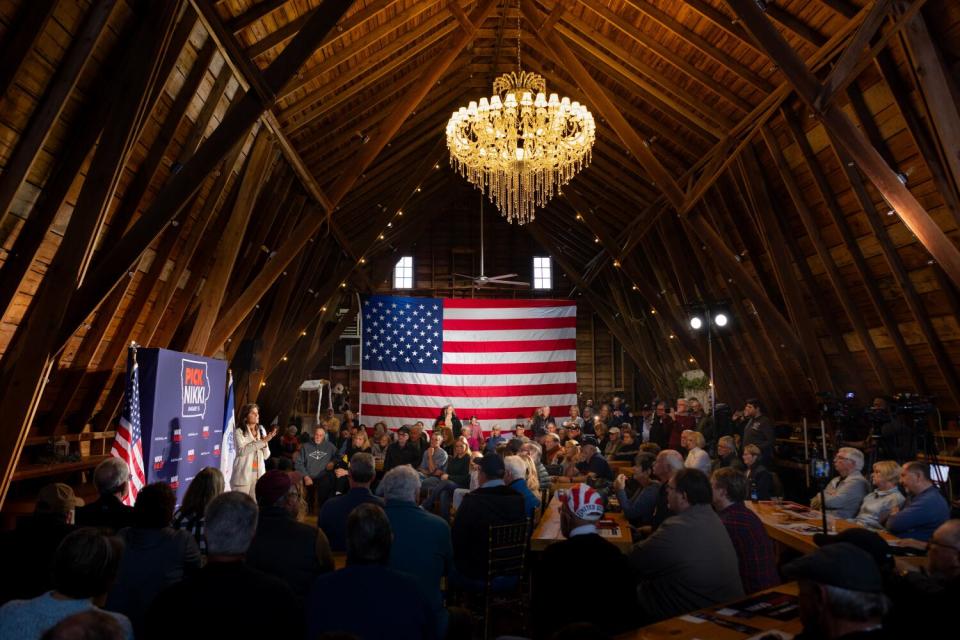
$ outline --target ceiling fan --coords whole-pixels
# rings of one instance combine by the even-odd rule
[[[531,283],[522,281],[509,280],[519,275],[517,273],[513,273],[494,276],[486,276],[484,269],[484,232],[483,209],[483,195],[481,192],[480,203],[480,275],[476,276],[454,273],[454,277],[463,278],[473,281],[471,285],[454,285],[453,288],[458,289],[490,287],[497,285],[502,285],[524,287],[529,287]]]

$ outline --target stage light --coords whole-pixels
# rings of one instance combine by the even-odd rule
[[[714,317],[714,322],[717,326],[722,327],[726,326],[728,323],[728,318],[726,314],[719,312]]]
[[[694,316],[690,318],[690,324],[691,328],[695,330],[699,330],[703,325],[703,320],[698,316]]]

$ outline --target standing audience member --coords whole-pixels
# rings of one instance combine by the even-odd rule
[[[315,507],[318,513],[324,504],[331,495],[335,484],[334,471],[336,463],[337,450],[333,443],[328,440],[326,428],[318,424],[314,429],[312,441],[303,443],[295,464],[295,471],[302,475],[304,484],[307,489],[307,497],[308,507]]]
[[[383,506],[384,501],[371,493],[370,486],[375,477],[375,465],[372,455],[365,453],[358,453],[349,461],[349,489],[345,494],[332,498],[325,503],[319,514],[318,523],[319,528],[326,536],[333,552],[342,552],[346,550],[346,521],[351,511],[360,504],[371,503]]]
[[[443,595],[441,591],[441,581],[448,576],[453,564],[453,552],[450,527],[444,520],[418,507],[417,500],[420,493],[421,480],[419,475],[410,467],[399,467],[386,474],[380,484],[380,488],[386,500],[385,512],[393,532],[389,566],[394,570],[408,574],[419,583],[422,593],[427,597],[438,623],[438,637],[445,637],[448,618],[447,612],[443,605]],[[461,440],[459,447],[465,446]]]
[[[724,525],[712,507],[712,492],[708,478],[697,469],[682,469],[667,482],[669,507],[673,514],[647,539],[635,545],[628,559],[638,576],[637,592],[639,608],[646,622],[653,622],[742,597],[744,593],[740,579],[737,555]]]
[[[180,509],[175,512],[172,524],[173,528],[179,530],[185,530],[193,536],[202,554],[206,556],[206,542],[204,532],[204,513],[207,506],[212,499],[224,492],[225,488],[225,480],[220,470],[213,467],[205,467],[194,477],[186,491]]]
[[[689,414],[695,421],[695,430],[703,435],[705,442],[703,448],[709,452],[712,452],[717,439],[717,435],[715,425],[712,416],[705,412],[699,399],[691,396],[688,400]]]
[[[889,608],[889,602],[883,591],[883,580],[875,561],[868,552],[848,542],[840,542],[825,546],[784,566],[784,574],[790,579],[799,581],[799,606],[804,638],[822,638],[826,640],[841,638],[884,638],[883,619]]]
[[[456,415],[454,406],[451,403],[442,408],[439,415],[436,419],[433,426],[433,432],[435,433],[443,427],[451,429],[453,439],[460,438],[462,431],[462,422]]]
[[[273,469],[258,481],[256,488],[259,512],[255,536],[247,552],[246,560],[249,566],[281,580],[291,588],[297,598],[298,606],[301,606],[315,578],[322,573],[333,570],[334,564],[329,542],[323,531],[298,521],[304,506],[298,487],[289,473]]]
[[[897,484],[900,478],[901,468],[894,460],[884,460],[874,463],[870,481],[876,489],[866,495],[856,516],[856,522],[863,526],[874,529],[879,529],[883,528],[889,516],[895,508],[900,509],[905,502],[905,498],[898,488]]]
[[[256,481],[266,472],[265,462],[270,456],[269,442],[277,433],[277,428],[273,427],[269,432],[259,423],[259,407],[255,404],[246,404],[239,413],[243,421],[234,431],[236,452],[231,477],[231,488],[236,491],[243,491],[254,497]]]
[[[0,607],[0,638],[22,640],[39,640],[44,633],[62,620],[78,613],[89,611],[99,611],[116,576],[124,546],[115,538],[108,538],[94,528],[84,528],[74,531],[65,537],[57,548],[53,560],[53,590],[28,600],[14,600]],[[123,637],[130,639],[134,637],[130,620],[123,614],[108,612],[123,628]]]
[[[771,465],[773,461],[773,447],[775,440],[775,431],[772,421],[765,415],[762,403],[757,399],[747,399],[743,412],[738,412],[741,416],[741,422],[743,426],[741,443],[744,448],[752,444],[758,447],[760,451],[760,462],[765,466]]]
[[[666,450],[669,445],[670,436],[673,430],[673,420],[672,416],[666,413],[666,403],[661,401],[656,404],[655,414],[652,420],[648,441],[657,444],[662,450]]]
[[[417,465],[420,461],[421,456],[419,448],[411,442],[411,429],[405,425],[397,430],[397,439],[387,448],[383,469],[385,473],[397,466],[407,464],[413,466]]]
[[[184,637],[184,626],[189,624],[189,636],[197,638],[298,638],[303,636],[302,610],[293,592],[285,582],[251,567],[244,560],[256,532],[258,517],[257,505],[249,494],[234,491],[221,494],[211,501],[205,512],[208,561],[201,570],[161,592],[148,610],[142,638],[164,640]]]
[[[685,398],[678,398],[676,401],[676,408],[671,411],[672,427],[669,433],[668,446],[672,449],[680,451],[681,455],[686,455],[686,449],[682,443],[682,434],[684,430],[694,430],[696,422],[694,418],[689,415],[687,402]]]
[[[190,532],[171,528],[176,499],[175,494],[168,484],[159,482],[148,485],[139,491],[134,508],[134,525],[120,531],[118,535],[125,547],[116,580],[107,599],[106,609],[124,614],[132,621],[137,636],[144,632],[144,617],[148,607],[163,589],[180,581],[200,568],[202,559],[198,545]]]
[[[96,466],[93,479],[99,495],[97,500],[76,509],[76,522],[78,526],[90,526],[105,529],[114,534],[121,529],[133,525],[133,508],[121,502],[127,496],[130,473],[128,465],[119,458],[111,456]]]
[[[3,578],[0,582],[0,602],[5,602],[14,598],[23,599],[33,598],[50,590],[53,586],[51,563],[60,544],[67,535],[75,530],[75,509],[84,504],[83,500],[76,497],[72,488],[64,483],[51,483],[41,489],[32,515],[18,519],[16,530],[0,534],[0,564],[3,568]]]
[[[711,477],[711,486],[713,494],[713,505],[729,535],[737,555],[739,566],[739,572],[745,593],[752,593],[775,586],[780,583],[776,565],[777,556],[775,546],[758,516],[743,504],[747,494],[747,482],[745,474],[740,471],[728,467],[714,471]]]
[[[633,478],[639,486],[631,497],[626,494],[626,475],[620,474],[615,480],[613,486],[623,513],[630,523],[636,526],[652,525],[660,490],[660,484],[653,476],[653,468],[657,457],[648,453],[639,453],[636,458],[635,465],[633,469]]]
[[[550,545],[543,553],[534,575],[535,588],[532,596],[533,621],[538,634],[545,636],[574,622],[589,622],[611,635],[624,631],[632,626],[635,607],[634,581],[623,555],[619,549],[599,535],[596,524],[604,515],[603,499],[597,491],[585,484],[578,484],[564,494],[560,502],[560,521],[561,533],[565,539]],[[578,566],[588,561],[591,580],[604,588],[588,588],[579,593],[576,606],[566,606],[570,591],[570,567]]]
[[[478,479],[481,486],[463,496],[452,527],[455,568],[450,581],[468,587],[482,587],[487,570],[488,526],[525,522],[526,516],[523,496],[504,484],[505,467],[503,458],[496,455],[487,455],[479,460]]]
[[[929,540],[934,531],[950,518],[950,508],[946,500],[931,480],[929,466],[925,462],[913,461],[902,466],[900,481],[909,496],[901,510],[892,509],[885,526],[893,535],[925,541]]]
[[[834,459],[834,465],[838,475],[829,482],[823,492],[825,501],[822,506],[819,493],[811,501],[811,508],[819,510],[823,505],[828,513],[840,518],[854,518],[859,511],[863,498],[870,492],[870,485],[861,473],[864,463],[863,453],[857,449],[849,447],[840,447]]]
[[[346,568],[317,577],[307,601],[306,612],[307,638],[315,638],[324,633],[334,632],[368,640],[431,640],[436,638],[437,625],[433,610],[415,579],[389,567],[393,537],[390,522],[381,507],[371,504],[361,504],[349,516],[347,522],[347,563]],[[374,612],[370,607],[371,602],[376,603]],[[283,637],[271,633],[270,637]]]

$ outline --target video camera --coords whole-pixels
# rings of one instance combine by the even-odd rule
[[[900,393],[893,397],[894,407],[894,411],[899,414],[918,416],[926,416],[936,411],[935,402],[935,397],[908,393]]]
[[[856,405],[856,397],[854,391],[847,392],[841,397],[837,397],[832,392],[826,391],[816,393],[818,404],[821,414],[825,418],[829,418],[835,421],[851,421],[858,417],[860,410]]]

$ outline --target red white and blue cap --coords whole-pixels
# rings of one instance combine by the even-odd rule
[[[603,499],[600,493],[593,488],[586,484],[581,483],[568,490],[562,499],[567,505],[573,515],[582,520],[595,521],[601,519],[604,513],[604,508]]]

